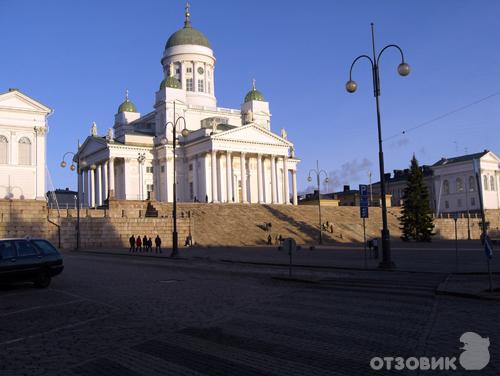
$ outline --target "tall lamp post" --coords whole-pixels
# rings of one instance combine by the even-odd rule
[[[172,126],[173,152],[173,220],[172,243],[172,251],[170,257],[178,257],[178,244],[177,221],[177,217],[176,176],[176,151],[177,135],[180,134],[184,137],[189,136],[190,132],[186,127],[186,119],[182,116],[176,117],[175,100],[173,104],[174,110],[174,117],[173,115],[174,122],[170,121],[165,124],[165,135],[167,134],[168,125]],[[184,124],[184,128],[179,132],[177,130],[177,126],[180,120],[182,120]],[[165,136],[165,145],[168,142]]]
[[[76,167],[73,162],[70,166],[71,172],[76,170],[78,175],[77,180],[77,193],[76,200],[77,212],[76,235],[76,250],[80,250],[80,197],[81,193],[80,190],[81,182],[80,167],[86,165],[85,161],[80,161],[80,155],[73,152],[68,151],[63,155],[62,160],[60,164],[61,168],[65,168],[67,165],[65,158],[68,154],[72,155],[74,160],[76,157]]]
[[[379,62],[380,58],[384,51],[390,48],[395,48],[400,52],[401,58],[401,62],[398,66],[397,71],[402,76],[407,76],[410,72],[410,67],[405,61],[402,49],[397,44],[391,44],[384,47],[377,55],[375,47],[374,24],[371,24],[373,59],[366,55],[360,55],[354,60],[350,67],[349,80],[346,84],[346,90],[350,93],[354,93],[357,88],[357,83],[352,78],[352,71],[356,62],[361,59],[366,59],[371,63],[374,93],[376,100],[376,107],[378,134],[379,156],[380,182],[381,203],[382,209],[382,221],[383,227],[381,233],[383,258],[379,266],[381,268],[394,268],[395,266],[391,259],[390,240],[390,235],[388,227],[387,214],[387,208],[385,198],[385,185],[384,162],[382,142],[381,121],[379,103],[380,89]]]
[[[317,160],[317,165],[316,169],[311,169],[309,172],[308,178],[308,182],[312,181],[311,173],[317,174],[316,175],[317,184],[318,198],[318,203],[319,225],[319,244],[323,244],[322,229],[321,207],[321,203],[320,182],[321,174],[325,174],[325,178],[324,183],[328,183],[329,181],[326,171],[322,170],[319,169],[319,163]]]

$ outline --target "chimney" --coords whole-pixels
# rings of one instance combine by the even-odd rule
[[[351,191],[350,190],[350,185],[344,185],[343,190],[345,192]]]

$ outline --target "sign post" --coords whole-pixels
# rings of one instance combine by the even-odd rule
[[[296,245],[296,241],[292,238],[286,238],[283,243],[283,249],[288,252],[289,258],[289,277],[291,277],[292,273],[292,253],[296,251],[297,247]]]
[[[364,250],[364,264],[365,270],[367,267],[367,253],[366,230],[366,224],[365,219],[369,217],[368,204],[368,185],[359,185],[360,203],[360,217],[363,221],[363,228]]]

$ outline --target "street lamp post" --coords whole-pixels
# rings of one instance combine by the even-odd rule
[[[65,168],[67,165],[65,158],[68,154],[72,154],[74,159],[76,156],[76,168],[73,162],[70,166],[71,172],[76,170],[78,175],[77,180],[77,193],[76,200],[77,212],[76,235],[76,250],[80,250],[80,194],[81,196],[80,188],[81,184],[80,180],[81,178],[80,173],[80,169],[81,165],[85,164],[85,162],[80,160],[80,155],[73,152],[68,151],[63,155],[62,160],[60,164],[61,168]],[[79,150],[79,145],[78,148]]]
[[[184,117],[180,116],[176,118],[175,100],[173,104],[174,112],[174,117],[173,115],[174,122],[170,121],[165,124],[165,136],[167,133],[167,129],[170,124],[172,126],[173,146],[173,220],[172,243],[172,251],[170,257],[178,257],[178,244],[177,221],[177,212],[176,171],[176,148],[177,134],[180,133],[183,137],[187,137],[190,133],[186,126],[186,121]],[[181,132],[177,132],[177,126],[181,118],[184,124],[184,127]],[[167,141],[165,137],[165,144]]]
[[[378,131],[379,160],[380,178],[380,188],[382,212],[382,221],[383,227],[381,233],[383,258],[379,266],[381,268],[394,268],[395,266],[391,259],[390,240],[390,235],[388,227],[386,202],[385,198],[386,194],[383,151],[382,142],[381,120],[379,104],[380,89],[379,62],[381,56],[384,51],[392,47],[397,49],[400,53],[401,57],[401,63],[397,66],[398,73],[402,76],[407,76],[410,72],[410,67],[405,61],[402,49],[397,44],[391,44],[384,47],[377,55],[375,47],[374,24],[371,24],[373,59],[366,55],[360,55],[354,60],[350,67],[349,80],[346,84],[346,90],[350,93],[354,93],[357,88],[357,84],[352,78],[352,71],[354,66],[357,61],[363,58],[371,62],[374,93],[376,100],[377,125]]]
[[[316,174],[317,183],[318,199],[318,203],[319,225],[319,245],[323,244],[322,229],[321,207],[321,203],[320,182],[321,174],[325,174],[325,178],[324,182],[328,184],[329,180],[326,171],[322,170],[319,169],[319,163],[317,160],[317,165],[316,169],[311,169],[309,172],[308,178],[308,182],[312,181],[311,173],[312,171],[315,175]]]

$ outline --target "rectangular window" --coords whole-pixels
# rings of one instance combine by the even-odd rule
[[[448,209],[449,207],[449,202],[447,201],[445,201],[445,208]]]
[[[177,74],[181,73],[180,72],[180,68],[177,68],[176,71]]]
[[[187,73],[192,73],[192,68],[190,67],[189,66],[186,70]]]
[[[165,166],[161,166],[160,171],[161,169],[161,173],[164,173],[165,171]]]
[[[204,92],[204,80],[200,79],[199,81],[198,79],[198,92]]]
[[[152,184],[147,184],[147,192],[152,192],[154,189],[154,185]]]
[[[462,201],[463,200],[459,199],[457,201],[457,207],[461,207],[462,205]]]
[[[4,241],[0,242],[0,255],[3,260],[11,259],[12,258],[16,257],[16,251],[12,242],[10,241]]]
[[[189,171],[192,171],[193,169],[193,164],[189,164]]]
[[[189,183],[190,199],[192,200],[194,197],[194,195],[193,182],[191,182]]]
[[[22,257],[33,256],[37,255],[37,251],[36,250],[28,241],[24,240],[18,240],[14,242],[16,246],[17,250],[18,257]]]
[[[473,197],[471,197],[471,206],[475,206],[475,198]]]
[[[193,84],[193,80],[192,78],[188,78],[187,80],[186,78],[186,90],[189,91],[194,91]]]
[[[153,173],[153,166],[147,166],[146,169],[146,173]]]

